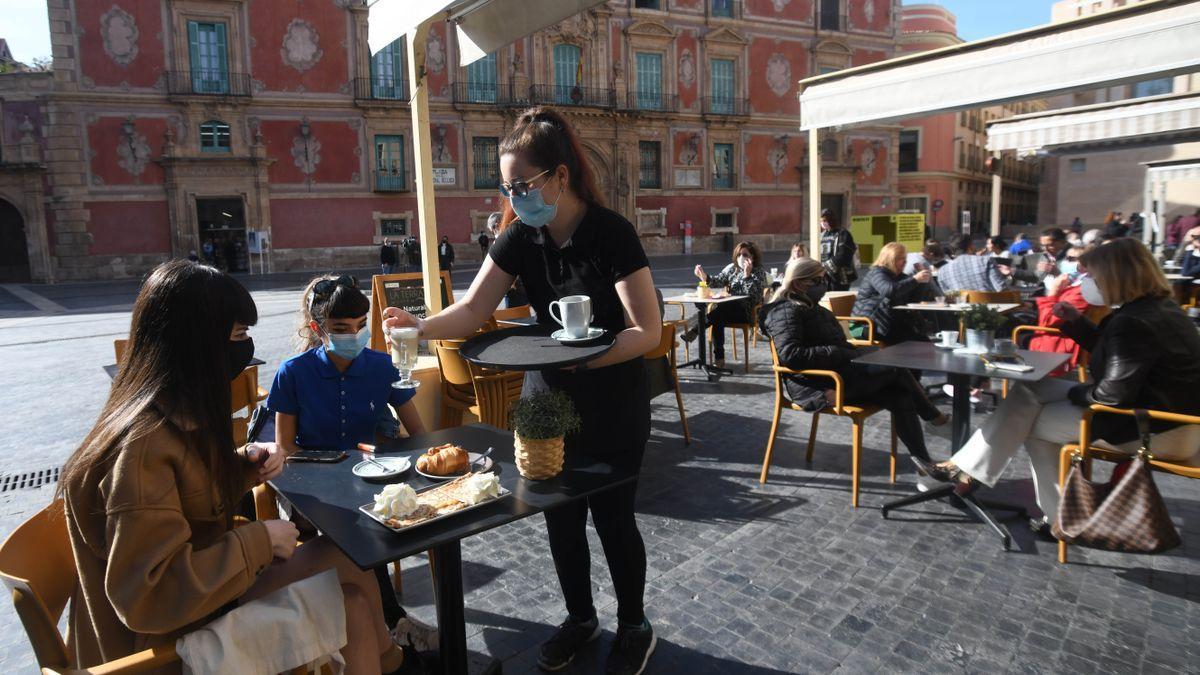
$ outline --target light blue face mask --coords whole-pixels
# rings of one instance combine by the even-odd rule
[[[542,227],[549,224],[555,217],[557,210],[557,204],[563,194],[561,188],[555,204],[546,204],[542,195],[543,188],[530,189],[525,197],[514,194],[510,197],[510,202],[514,211],[522,223],[532,227]]]
[[[326,351],[341,358],[353,361],[364,350],[369,343],[370,337],[369,329],[365,327],[354,334],[327,334]]]
[[[1059,263],[1059,268],[1061,273],[1071,276],[1073,280],[1078,270],[1078,261],[1071,261],[1065,260]]]

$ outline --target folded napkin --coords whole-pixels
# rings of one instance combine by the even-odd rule
[[[330,655],[334,675],[341,673],[343,665],[339,651],[347,643],[344,601],[336,570],[328,570],[312,577],[296,582],[256,600],[245,603],[207,625],[180,638],[175,646],[183,662],[183,672],[204,675],[223,673],[283,673]]]
[[[987,367],[997,369],[1018,372],[1028,372],[1034,370],[1032,365],[1003,362],[988,362]]]

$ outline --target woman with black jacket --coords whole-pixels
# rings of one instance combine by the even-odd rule
[[[864,353],[866,348],[855,347],[846,340],[840,324],[832,313],[818,304],[828,286],[822,264],[808,258],[801,258],[788,263],[782,286],[760,312],[760,330],[774,342],[781,365],[794,370],[817,369],[838,371],[844,382],[843,402],[848,403],[881,405],[890,411],[899,437],[911,455],[929,461],[920,419],[924,419],[938,426],[945,424],[948,418],[927,399],[919,384],[908,370],[854,363],[853,359]],[[828,378],[788,375],[784,382],[791,400],[809,411],[817,411],[834,403],[835,393]]]
[[[850,232],[840,225],[837,218],[830,209],[822,209],[820,216],[820,225],[822,232],[820,240],[820,262],[824,266],[831,281],[831,290],[840,291],[848,290],[851,282],[857,279],[857,271],[855,261],[857,246]]]
[[[1021,447],[1026,448],[1032,466],[1038,503],[1046,518],[1032,525],[1044,533],[1057,515],[1059,454],[1061,445],[1078,440],[1080,419],[1084,408],[1095,403],[1122,408],[1145,408],[1194,415],[1200,414],[1200,401],[1195,390],[1200,378],[1200,333],[1170,296],[1170,288],[1154,258],[1140,241],[1125,237],[1090,250],[1079,259],[1080,267],[1088,272],[1080,289],[1089,304],[1117,306],[1098,326],[1094,326],[1069,304],[1059,303],[1052,311],[1065,321],[1061,330],[1090,353],[1090,382],[1082,385],[1072,380],[1048,379],[1033,385],[1016,384],[990,418],[948,462],[926,469],[935,479],[962,482],[961,490],[972,490],[981,484],[994,485]],[[1200,427],[1154,422],[1152,432],[1164,432],[1153,441],[1154,454],[1162,459],[1185,460],[1200,452]],[[1132,455],[1139,448],[1136,422],[1128,416],[1096,415],[1092,427],[1093,440]]]
[[[852,312],[853,316],[870,318],[874,324],[876,339],[892,344],[913,340],[926,340],[924,334],[915,329],[909,317],[892,313],[892,308],[920,299],[925,295],[933,275],[928,268],[917,270],[911,277],[902,273],[907,257],[906,247],[894,241],[883,247],[873,265],[863,277]]]

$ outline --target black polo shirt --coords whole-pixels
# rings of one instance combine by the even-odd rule
[[[594,325],[616,333],[627,328],[624,311],[614,285],[620,280],[649,265],[633,224],[607,208],[591,205],[570,239],[559,248],[545,228],[534,228],[517,221],[505,228],[487,252],[498,267],[521,280],[541,324],[556,325],[549,313],[549,303],[570,295],[588,295],[592,301]],[[584,423],[582,431],[567,439],[567,449],[602,456],[635,453],[638,460],[649,436],[649,399],[642,356],[604,368],[576,372],[553,370],[531,373],[526,379],[526,394],[545,387],[569,393]]]

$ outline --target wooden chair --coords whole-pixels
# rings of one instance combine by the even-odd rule
[[[435,342],[442,382],[442,401],[439,428],[448,428],[461,425],[464,410],[473,413],[483,422],[505,429],[509,429],[508,410],[511,403],[520,397],[524,374],[520,372],[504,372],[479,369],[466,361],[458,354],[463,340],[444,340]]]
[[[680,316],[678,319],[666,319],[664,310],[664,322],[670,322],[675,328],[677,334],[687,331],[688,326],[686,306],[681,304],[677,304],[672,306],[679,308]],[[685,362],[690,361],[690,344],[685,340],[680,340],[685,349]]]
[[[495,310],[488,322],[488,330],[494,330],[499,328],[499,321],[532,317],[532,312],[531,305],[527,304],[521,306],[502,308]]]
[[[1052,327],[1027,325],[1017,327],[1013,330],[1011,338],[1014,343],[1018,342],[1019,336],[1023,334],[1046,335],[1062,335],[1062,330]],[[1089,306],[1083,315],[1093,323],[1097,324],[1113,310],[1106,306]],[[1087,363],[1089,356],[1087,351],[1081,349],[1076,370],[1078,381],[1085,384],[1088,378]],[[1002,398],[1007,398],[1009,380],[1002,380]]]
[[[823,377],[831,379],[836,393],[834,405],[812,413],[812,420],[806,454],[806,461],[811,464],[820,415],[825,414],[850,418],[852,424],[851,467],[852,479],[851,492],[852,506],[857,508],[859,502],[860,460],[864,424],[867,418],[881,411],[881,407],[873,405],[851,405],[844,402],[844,385],[841,375],[832,370],[793,370],[780,365],[777,349],[772,339],[771,347],[776,396],[771,428],[760,477],[760,483],[766,484],[771,459],[782,412],[785,408],[803,412],[803,408],[787,398],[784,375],[802,375],[810,377]],[[897,436],[893,419],[891,427],[890,460],[889,478],[891,482],[895,483],[897,448]]]
[[[251,366],[242,371],[231,383],[231,416],[246,411],[246,416],[233,417],[233,439],[236,447],[247,443],[250,415],[259,402],[257,367]]]
[[[120,364],[121,361],[125,353],[128,343],[128,339],[116,339],[113,341],[114,347],[114,351],[116,363]]]
[[[856,294],[843,292],[836,294],[827,294],[821,304],[825,305],[837,316],[848,316],[852,314],[854,304],[857,298]]]
[[[660,343],[657,347],[643,356],[647,360],[654,360],[665,357],[668,359],[673,386],[681,421],[686,445],[690,444],[690,435],[684,409],[677,370],[675,331],[675,324],[670,321],[663,321]]]
[[[995,303],[1012,304],[1018,304],[1022,303],[1022,297],[1020,291],[992,291],[970,290],[962,290],[960,296],[963,302],[970,304],[991,304]]]
[[[1078,444],[1069,444],[1062,446],[1060,453],[1060,465],[1059,480],[1060,490],[1065,484],[1073,458],[1077,455],[1082,457],[1084,475],[1090,477],[1092,460],[1097,459],[1113,462],[1119,462],[1130,458],[1130,454],[1103,447],[1091,446],[1091,432],[1092,418],[1098,413],[1133,416],[1134,410],[1093,404],[1082,415],[1080,425],[1080,440]],[[1190,459],[1182,462],[1156,459],[1151,452],[1149,464],[1153,470],[1194,479],[1200,479],[1200,456],[1194,456]],[[1200,425],[1200,416],[1195,416],[1169,412],[1150,410],[1149,415],[1151,419],[1187,425]],[[1058,561],[1064,564],[1068,562],[1067,541],[1058,541]]]
[[[736,330],[742,330],[744,370],[747,375],[750,371],[749,364],[749,350],[752,336],[755,346],[757,342],[756,318],[761,305],[756,303],[751,310],[751,321],[743,323],[728,323],[723,327],[730,330],[730,342],[732,350],[732,356],[735,361],[738,357]],[[711,362],[713,352],[711,336],[714,328],[709,325],[709,338],[708,343]]]

